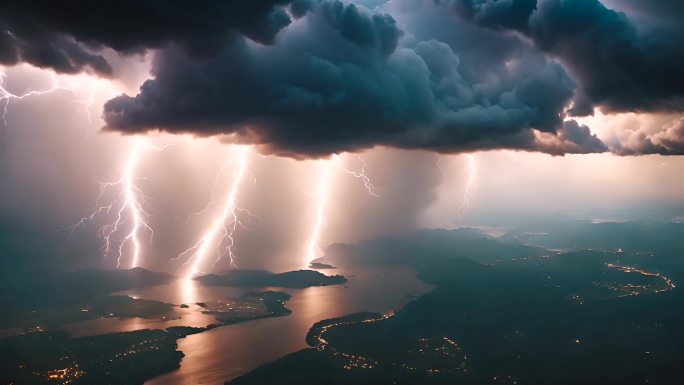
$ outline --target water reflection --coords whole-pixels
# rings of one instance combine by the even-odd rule
[[[178,287],[180,291],[179,296],[182,303],[187,305],[194,304],[201,301],[197,297],[197,282],[190,278],[181,278]]]
[[[174,316],[166,316],[160,319],[135,317],[129,318],[115,318],[109,317],[71,323],[59,328],[77,336],[95,335],[115,332],[124,332],[145,329],[163,329],[173,326],[182,326],[203,327],[217,322],[213,316],[202,313],[203,309],[195,303],[201,302],[198,292],[198,283],[190,279],[182,278],[165,285],[116,293],[114,295],[126,295],[140,299],[157,300],[177,305],[174,309]],[[212,298],[217,295],[214,293],[203,293]],[[179,307],[185,303],[188,307]]]
[[[342,274],[350,279],[346,285],[300,289],[288,289],[268,288],[287,292],[293,296],[286,304],[293,312],[290,316],[262,319],[218,328],[178,340],[178,349],[185,353],[180,369],[146,382],[149,385],[221,384],[262,364],[306,347],[305,336],[312,324],[323,319],[336,317],[359,311],[375,311],[384,313],[401,308],[411,297],[427,292],[431,287],[417,279],[413,271],[403,268],[389,268],[391,269],[335,270],[333,274]],[[190,307],[183,310],[182,319],[163,322],[150,322],[146,320],[108,320],[111,324],[95,326],[100,335],[106,326],[113,327],[110,331],[133,330],[137,328],[161,328],[171,324],[195,326],[202,326],[215,322],[213,318],[201,313],[201,309],[194,303],[236,297],[255,288],[206,287],[189,280],[178,280],[166,285],[121,293],[144,299],[153,299],[176,304],[187,303]],[[93,320],[69,330],[89,334],[93,331]]]
[[[144,329],[164,329],[173,326],[185,326],[202,327],[216,322],[215,318],[209,315],[203,314],[199,308],[191,309],[178,309],[179,317],[172,319],[149,319],[136,317],[123,319],[110,317],[91,320],[74,322],[61,327],[58,329],[66,331],[77,337],[84,336],[98,335],[115,332],[125,332]]]
[[[245,373],[263,363],[271,361],[306,347],[305,336],[312,324],[322,319],[336,317],[359,311],[377,311],[383,313],[401,308],[414,295],[419,295],[428,291],[431,287],[415,278],[415,274],[410,270],[402,268],[361,270],[335,270],[334,274],[343,274],[351,279],[346,285],[323,287],[314,287],[298,290],[285,290],[293,296],[286,304],[294,313],[285,317],[264,319],[215,329],[208,332],[189,336],[178,341],[179,349],[186,354],[179,370],[148,381],[145,385],[204,384],[217,385]]]

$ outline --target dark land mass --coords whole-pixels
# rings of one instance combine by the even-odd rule
[[[453,254],[449,256],[429,242],[420,246],[421,240],[435,237],[421,234],[416,244],[405,244],[400,248],[385,241],[375,244],[378,261],[364,249],[370,242],[355,246],[368,260],[348,253],[334,261],[375,264],[403,264],[416,268],[421,279],[436,286],[434,290],[411,302],[392,316],[327,321],[313,327],[306,339],[313,347],[276,360],[232,381],[233,385],[264,384],[528,384],[681,384],[684,380],[684,367],[680,364],[684,353],[684,290],[670,275],[684,264],[681,254],[656,270],[648,270],[643,263],[652,258],[645,254],[628,253],[629,263],[622,259],[625,253],[585,250],[559,254],[544,252],[520,254],[524,250],[513,243],[471,234],[476,243],[457,231],[457,241],[444,240],[443,245],[465,244],[465,248],[447,247]],[[517,251],[503,255],[483,255],[467,247],[478,243],[489,244],[489,250],[495,251],[512,245]],[[670,239],[668,245],[657,244],[659,250],[678,250],[679,240]],[[402,255],[393,258],[389,250],[396,250]],[[475,254],[473,259],[463,258],[463,254]],[[445,232],[438,232],[437,238],[445,236]],[[413,254],[401,250],[408,247]]]
[[[17,278],[5,273],[6,279],[0,281],[0,305],[3,310],[3,316],[0,320],[0,329],[9,328],[48,330],[71,322],[88,320],[103,317],[111,317],[176,318],[175,306],[157,301],[136,299],[126,296],[113,296],[108,294],[119,291],[153,286],[169,282],[170,276],[163,274],[151,272],[141,268],[127,270],[106,270],[88,269],[71,272],[60,272],[38,273],[33,279]]]
[[[244,294],[241,298],[236,298],[220,301],[206,303],[203,313],[213,315],[223,325],[238,323],[256,319],[289,315],[292,312],[283,303],[291,298],[287,293],[272,291],[265,291],[263,292],[252,292]]]
[[[76,305],[100,296],[119,291],[154,286],[169,282],[173,278],[167,275],[153,272],[140,268],[136,268],[128,270],[106,270],[88,269],[71,272],[61,272],[39,273],[29,275],[32,279],[26,279],[27,275],[21,274],[10,274],[6,271],[2,274],[3,278],[0,282],[0,306],[6,310],[33,310],[37,308],[55,306]]]
[[[345,277],[338,275],[334,275],[328,276],[316,271],[308,270],[301,270],[282,273],[274,273],[263,270],[232,270],[223,275],[207,275],[196,278],[196,280],[205,285],[220,286],[247,287],[272,287],[295,288],[304,288],[314,286],[325,286],[342,284],[348,281]]]
[[[579,221],[567,221],[543,225],[530,225],[516,229],[508,233],[504,238],[554,249],[571,250],[576,252],[591,253],[595,256],[600,255],[605,261],[617,264],[638,266],[649,270],[662,272],[677,282],[684,282],[684,223],[669,223],[636,221],[620,223],[614,222],[594,223]]]
[[[331,269],[336,269],[336,267],[332,265],[318,262],[312,262],[309,264],[309,268],[312,269],[320,270]]]
[[[283,303],[291,298],[287,293],[270,291],[248,293],[239,298],[204,303],[203,313],[214,315],[218,322],[202,328],[182,327],[171,327],[164,330],[142,330],[85,337],[72,337],[65,331],[46,331],[42,328],[35,328],[30,332],[0,339],[0,384],[141,384],[147,380],[178,368],[184,354],[177,350],[177,339],[222,326],[255,319],[288,315],[291,311]],[[175,305],[152,301],[135,300],[129,297],[110,296],[99,299],[87,313],[99,314],[114,310],[119,317],[140,316],[171,310]],[[66,310],[61,314],[67,319],[73,315]]]
[[[184,354],[176,350],[177,346],[176,340],[185,336],[205,331],[216,326],[212,325],[205,328],[176,327],[163,330],[141,330],[137,331],[76,338],[65,332],[38,332],[9,337],[0,340],[0,351],[3,357],[0,361],[0,384],[119,384],[124,385],[141,384],[146,380],[161,374],[177,369]]]
[[[359,312],[343,316],[319,321],[314,324],[307,333],[306,338],[307,344],[312,347],[318,347],[327,343],[322,337],[322,336],[329,328],[347,324],[363,322],[369,322],[381,319],[383,315],[379,313],[369,312]]]
[[[372,264],[381,265],[414,265],[418,259],[417,256],[428,256],[432,258],[462,256],[484,264],[490,264],[517,258],[544,256],[550,252],[542,248],[526,246],[513,239],[498,240],[473,229],[466,228],[453,230],[418,230],[399,236],[387,237],[368,240],[353,244],[335,244],[326,249],[325,256],[318,262],[330,263],[339,267],[355,266]]]
[[[21,311],[7,312],[0,320],[0,328],[34,328],[39,327],[46,330],[73,322],[108,317],[126,318],[130,317],[153,318],[160,319],[164,318],[169,319],[177,318],[174,305],[157,301],[137,299],[127,296],[104,296],[81,302],[77,304],[43,307],[28,311]]]
[[[626,252],[649,252],[653,253],[669,251],[684,251],[684,223],[669,223],[636,221],[632,222],[610,222],[594,223],[583,221],[566,221],[539,225],[528,225],[514,229],[507,234],[505,238],[517,240],[526,244],[555,249],[579,249],[612,250],[621,249]]]

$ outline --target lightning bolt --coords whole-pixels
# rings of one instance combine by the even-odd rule
[[[358,155],[355,157],[360,161],[361,165],[360,171],[355,171],[347,168],[343,165],[341,160],[339,156],[333,154],[332,160],[339,169],[357,179],[361,180],[369,195],[376,197],[380,196],[375,192],[375,188],[366,173],[367,163]]]
[[[100,183],[100,192],[96,200],[96,209],[88,216],[80,219],[78,223],[72,227],[72,231],[80,227],[102,215],[107,215],[114,211],[114,220],[100,227],[99,233],[103,240],[103,253],[105,257],[116,255],[117,268],[121,267],[123,258],[126,253],[126,249],[130,247],[130,268],[138,267],[140,263],[142,248],[140,237],[142,231],[148,232],[151,240],[154,232],[148,221],[149,214],[144,210],[144,204],[147,198],[138,186],[136,172],[144,148],[150,148],[161,151],[167,147],[156,147],[148,145],[146,140],[142,138],[136,138],[126,159],[121,177],[117,181]],[[117,198],[106,204],[101,203],[108,191],[116,188],[120,189]]]
[[[212,184],[210,198],[207,204],[200,210],[196,212],[191,213],[186,220],[186,224],[190,223],[192,218],[202,215],[217,205],[217,195],[216,191],[224,171],[224,170],[229,168],[235,161],[235,157],[233,157],[228,161],[219,165]]]
[[[375,188],[367,174],[366,170],[367,166],[366,162],[357,154],[356,157],[362,165],[359,171],[355,171],[344,166],[340,155],[334,154],[329,161],[322,161],[320,168],[318,185],[311,195],[315,195],[317,201],[316,214],[306,246],[307,267],[314,260],[324,256],[323,248],[319,245],[322,229],[325,224],[326,216],[326,207],[328,203],[329,190],[331,181],[331,171],[333,165],[346,174],[360,180],[363,184],[368,194],[374,197],[380,197],[375,191]]]
[[[316,215],[314,224],[307,242],[306,247],[307,267],[314,260],[323,256],[323,250],[319,245],[319,240],[321,233],[322,227],[325,221],[325,211],[328,199],[331,175],[331,164],[337,161],[333,155],[333,159],[326,161],[322,161],[320,166],[318,186],[314,192],[317,200]]]
[[[52,73],[51,76],[54,84],[49,89],[43,90],[32,90],[19,95],[11,92],[6,89],[4,84],[5,80],[5,73],[0,71],[0,101],[4,102],[2,113],[3,126],[7,127],[7,118],[10,101],[15,100],[20,101],[28,97],[43,95],[59,91],[66,91],[73,92],[73,89],[58,85],[56,76]]]
[[[80,219],[77,224],[71,227],[72,232],[101,216],[105,216],[114,212],[113,222],[103,225],[98,231],[103,240],[103,253],[105,257],[115,254],[117,262],[117,268],[121,267],[124,255],[130,247],[131,258],[130,267],[137,267],[140,263],[141,251],[140,232],[148,230],[151,238],[154,233],[148,221],[148,216],[143,207],[143,203],[147,199],[137,185],[136,169],[138,165],[142,150],[146,146],[161,151],[168,146],[161,148],[148,145],[146,141],[140,138],[136,138],[125,163],[122,175],[117,181],[100,183],[100,190],[96,202],[96,209],[88,216]],[[43,90],[31,90],[21,94],[11,92],[5,86],[5,74],[0,68],[0,103],[2,103],[2,111],[1,115],[3,127],[7,127],[7,120],[10,102],[14,101],[18,102],[26,98],[64,91],[76,94],[76,88],[61,85],[56,74],[50,73],[52,81],[52,86]],[[90,110],[95,101],[95,94],[99,84],[96,80],[90,88],[87,99],[74,101],[75,103],[82,104],[89,124],[93,124]],[[120,188],[117,198],[106,204],[101,203],[108,191],[115,188]],[[80,88],[84,79],[75,78],[80,83],[74,87]],[[74,77],[66,80],[74,81]]]
[[[77,224],[72,227],[72,232],[77,228],[84,226],[86,222],[91,221],[100,215],[109,213],[114,210],[116,214],[115,222],[100,227],[99,231],[104,240],[104,255],[107,256],[116,252],[118,269],[120,267],[126,245],[130,243],[132,248],[131,267],[138,267],[141,251],[141,246],[138,234],[141,230],[146,229],[153,233],[147,221],[147,213],[143,210],[142,203],[145,198],[135,183],[135,170],[139,160],[142,141],[136,138],[136,143],[128,157],[123,175],[117,182],[105,182],[100,184],[100,193],[96,201],[96,209],[87,217],[81,218]],[[21,94],[10,92],[5,86],[5,73],[0,71],[0,102],[4,102],[1,115],[3,126],[7,127],[7,118],[11,101],[20,101],[26,98],[48,94],[60,91],[76,92],[73,88],[60,85],[55,74],[51,73],[52,87],[42,90],[31,90]],[[114,186],[122,186],[122,191],[119,204],[113,202],[104,205],[99,203],[108,190]],[[97,87],[96,83],[90,90],[87,100],[75,102],[83,104],[90,125],[91,122],[90,108],[94,102],[94,95]],[[127,221],[131,222],[130,230],[117,241],[115,237],[119,235]]]
[[[98,84],[96,82],[91,88],[89,93],[87,99],[83,101],[76,101],[76,103],[82,104],[88,121],[88,125],[91,126],[92,124],[91,108],[94,102],[94,96],[97,89]]]
[[[107,248],[109,248],[111,236],[117,231],[123,215],[124,211],[127,211],[132,221],[131,231],[127,233],[119,244],[118,250],[117,269],[120,264],[124,245],[130,241],[133,247],[133,253],[131,263],[132,268],[137,267],[139,262],[141,248],[138,233],[143,228],[148,230],[153,236],[153,231],[146,219],[147,215],[142,206],[141,201],[145,197],[134,182],[135,175],[134,173],[139,161],[141,149],[141,141],[137,140],[129,157],[127,163],[122,181],[124,194],[124,200],[117,213],[117,219],[114,226],[110,226],[111,231],[105,233]]]
[[[476,168],[474,155],[470,154],[465,154],[467,162],[464,170],[467,169],[469,174],[464,191],[463,196],[462,204],[459,210],[458,215],[460,219],[469,205],[470,198],[469,198],[472,187],[476,177]]]
[[[234,234],[237,228],[240,223],[238,214],[240,210],[237,206],[236,203],[241,183],[246,173],[249,160],[250,148],[246,146],[235,147],[235,153],[238,163],[237,171],[224,202],[221,212],[214,219],[207,230],[198,242],[174,259],[188,257],[184,264],[190,264],[190,268],[187,274],[187,278],[191,278],[197,275],[199,269],[209,253],[212,247],[219,247],[226,242],[228,244],[221,250],[219,250],[214,266],[226,256],[228,256],[231,268],[235,268],[237,260],[234,250],[235,242]]]

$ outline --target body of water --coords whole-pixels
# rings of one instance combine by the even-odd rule
[[[179,369],[148,381],[147,385],[172,385],[201,384],[218,385],[247,372],[266,362],[271,361],[306,347],[305,336],[310,327],[317,321],[361,311],[386,312],[399,309],[413,298],[430,290],[431,286],[417,279],[413,270],[403,268],[370,268],[362,270],[328,270],[326,274],[342,274],[350,280],[346,284],[302,289],[267,288],[286,292],[293,296],[285,305],[293,312],[288,316],[263,319],[225,326],[178,340],[178,349],[186,353]],[[194,305],[187,309],[181,309],[181,318],[173,320],[149,320],[137,318],[125,319],[101,319],[70,324],[63,328],[76,335],[86,335],[183,325],[188,326],[203,326],[215,322],[213,317],[202,314],[200,308]],[[142,299],[153,299],[175,304],[205,302],[239,296],[246,292],[267,289],[212,287],[202,286],[193,281],[179,280],[166,285],[119,293]]]

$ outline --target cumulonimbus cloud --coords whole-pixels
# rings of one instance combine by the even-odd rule
[[[626,14],[608,8],[598,0],[453,0],[453,9],[462,16],[482,26],[498,30],[518,32],[530,39],[538,49],[559,59],[570,72],[579,85],[573,112],[579,115],[591,113],[594,106],[601,106],[604,110],[617,112],[632,111],[684,111],[684,76],[680,73],[684,65],[684,27],[681,23],[684,7],[668,0],[657,0],[641,2],[637,7],[645,14],[657,13],[663,21],[658,25],[636,25]]]
[[[0,23],[17,32],[0,38],[0,62],[25,61],[63,71],[86,67],[107,74],[106,60],[103,65],[91,48],[108,47],[125,54],[154,48],[152,76],[134,96],[122,95],[111,100],[103,107],[107,129],[131,134],[155,130],[204,136],[221,135],[232,141],[261,145],[263,151],[297,157],[313,157],[380,146],[450,152],[505,148],[561,154],[611,151],[628,153],[605,145],[588,128],[569,119],[573,115],[583,115],[598,107],[606,111],[684,111],[684,79],[677,68],[684,66],[683,32],[677,23],[637,25],[628,15],[608,9],[598,0],[408,0],[390,2],[373,10],[338,0],[201,1],[197,4],[157,8],[158,2],[124,2],[120,9],[111,9],[112,15],[133,14],[130,28],[115,30],[101,12],[87,5],[84,14],[96,16],[81,23],[55,5],[30,9],[31,2],[11,4]],[[47,41],[65,39],[91,56],[67,55],[73,68],[64,69],[49,61],[37,62],[29,48],[38,41],[32,33],[21,31],[26,24],[50,37]],[[667,148],[679,148],[680,136],[667,134]]]
[[[390,14],[370,12],[357,6],[336,1],[323,1],[310,4],[308,12],[279,34],[275,45],[263,46],[239,38],[210,60],[193,58],[180,49],[169,48],[156,54],[153,67],[154,78],[145,83],[136,97],[121,95],[105,104],[105,118],[109,129],[131,132],[158,129],[202,135],[232,134],[239,140],[263,145],[269,152],[298,156],[322,156],[333,152],[354,151],[379,145],[450,152],[497,148],[510,148],[547,151],[549,143],[539,144],[535,132],[557,135],[563,127],[564,110],[572,98],[575,84],[559,64],[549,60],[523,41],[462,22],[451,27],[453,35],[471,29],[485,36],[481,47],[470,52],[458,43],[427,37],[409,37]],[[591,141],[575,137],[577,145],[563,147],[574,152],[592,152],[606,148],[581,146]],[[434,18],[445,10],[428,3],[416,4],[428,8]],[[507,47],[500,60],[490,60],[499,46]],[[552,153],[563,153],[554,147]]]

